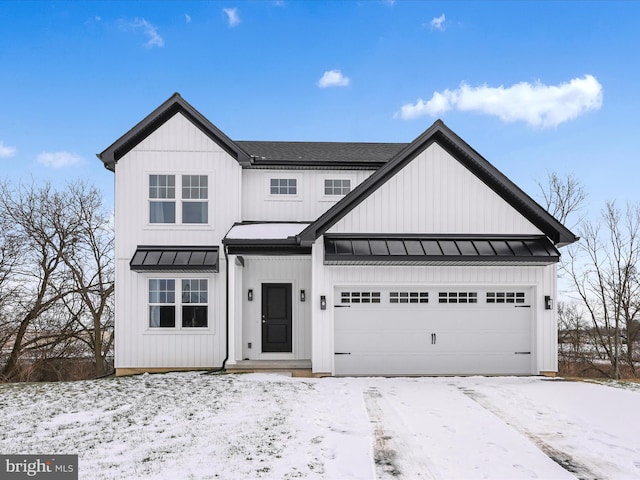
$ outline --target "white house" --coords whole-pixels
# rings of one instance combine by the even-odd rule
[[[576,241],[575,236],[439,120],[409,144],[245,141],[233,141],[176,93],[98,156],[115,175],[116,274],[115,360],[117,373],[188,369],[281,367],[306,369],[316,375],[525,374],[551,373],[557,371],[556,298],[558,248]]]

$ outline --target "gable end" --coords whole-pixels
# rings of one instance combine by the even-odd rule
[[[107,169],[114,171],[116,162],[124,156],[175,115],[180,113],[243,166],[249,166],[250,158],[243,150],[192,106],[181,97],[179,93],[174,93],[172,96],[100,154],[96,154],[103,162]]]
[[[575,242],[578,238],[511,181],[445,125],[441,120],[437,120],[434,124],[396,155],[388,162],[332,207],[301,233],[298,238],[302,244],[311,244],[391,178],[435,142],[444,149],[517,211],[538,228],[557,246],[563,246]]]

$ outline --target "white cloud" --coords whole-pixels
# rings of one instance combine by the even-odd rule
[[[447,89],[442,92],[435,92],[428,101],[419,98],[416,103],[403,105],[395,116],[404,119],[412,119],[428,115],[436,116],[451,110],[476,112],[497,117],[506,122],[523,121],[529,125],[542,128],[553,127],[576,118],[586,112],[599,109],[602,105],[602,86],[593,75],[586,75],[581,78],[576,78],[558,85],[545,85],[539,82],[534,83],[522,82],[509,87],[492,87],[486,86],[472,87],[464,83],[454,90]]]
[[[15,147],[5,146],[4,142],[0,141],[0,158],[6,158],[13,157],[17,151]]]
[[[444,13],[438,17],[434,17],[431,21],[430,24],[431,28],[435,30],[444,31],[445,29],[445,15]]]
[[[142,30],[148,37],[148,41],[143,45],[147,48],[158,47],[164,47],[164,41],[162,37],[158,34],[157,27],[152,24],[143,18],[137,18],[131,22],[123,22],[122,24],[124,28],[134,30]]]
[[[229,27],[234,27],[238,25],[241,21],[241,20],[238,13],[237,8],[224,8],[223,11],[226,15],[228,20],[228,23]]]
[[[69,152],[62,151],[60,152],[42,152],[37,157],[37,162],[45,166],[53,168],[62,168],[77,164],[82,161],[82,157]]]
[[[342,74],[340,70],[331,70],[329,71],[325,71],[318,83],[319,88],[338,87],[348,86],[350,83],[350,79]]]
[[[185,14],[185,19],[186,23],[190,23],[191,21],[192,20],[190,15],[189,14]]]

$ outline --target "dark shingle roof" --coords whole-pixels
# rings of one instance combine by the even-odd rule
[[[295,142],[273,141],[235,141],[234,143],[244,150],[252,159],[252,165],[258,166],[281,165],[291,164],[297,166],[305,165],[322,166],[356,165],[377,167],[385,163],[409,144],[405,143],[367,143],[345,142]]]

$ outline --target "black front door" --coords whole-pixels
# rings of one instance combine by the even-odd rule
[[[292,285],[287,283],[269,283],[267,284],[262,284],[262,352],[292,352]]]

